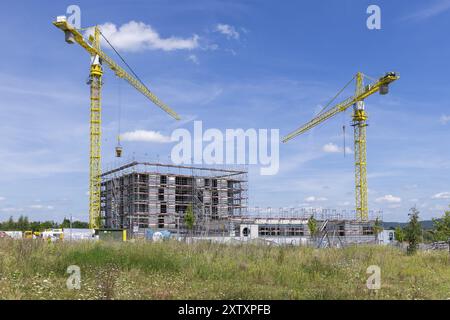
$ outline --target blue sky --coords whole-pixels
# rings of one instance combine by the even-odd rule
[[[104,93],[103,157],[105,166],[113,165],[115,142],[118,130],[119,87],[121,94],[121,132],[141,130],[158,132],[168,137],[175,128],[182,127],[192,130],[194,120],[202,120],[205,128],[280,129],[280,134],[285,135],[308,120],[359,70],[375,78],[390,70],[400,72],[401,79],[392,85],[388,96],[374,95],[365,101],[370,116],[368,132],[368,176],[370,209],[383,211],[385,220],[405,221],[410,206],[417,205],[423,218],[439,217],[450,202],[450,109],[450,80],[446,72],[450,66],[450,43],[447,39],[450,26],[450,1],[344,1],[272,1],[208,1],[79,1],[1,2],[0,7],[2,49],[0,54],[1,136],[0,169],[0,219],[24,214],[33,219],[60,219],[71,214],[76,218],[87,220],[88,143],[89,90],[85,83],[89,69],[89,57],[80,47],[66,45],[62,33],[50,23],[71,4],[80,5],[83,28],[97,24],[117,27],[115,44],[140,76],[159,97],[181,114],[183,121],[176,122],[150,103],[126,83],[106,71]],[[353,157],[339,152],[325,152],[343,148],[342,124],[347,124],[346,142],[353,150],[349,111],[280,147],[280,172],[274,176],[260,176],[257,168],[251,167],[249,185],[250,205],[264,207],[310,206],[351,210],[354,206]],[[173,144],[151,141],[123,141],[125,158],[167,161]],[[372,3],[381,7],[381,30],[368,30],[366,9]],[[137,22],[143,32],[136,36],[119,32],[122,25],[129,26],[131,21]]]

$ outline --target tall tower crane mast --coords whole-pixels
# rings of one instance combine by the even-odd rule
[[[72,44],[77,43],[89,53],[91,57],[91,63],[90,74],[88,83],[90,86],[90,169],[89,178],[89,221],[90,227],[96,229],[100,227],[101,209],[101,92],[102,88],[103,64],[105,64],[119,77],[127,81],[128,83],[176,120],[180,119],[179,115],[164,103],[157,98],[139,79],[136,75],[131,75],[106,54],[101,49],[101,32],[98,26],[93,27],[93,33],[87,41],[79,30],[67,22],[66,16],[60,16],[52,23],[65,33],[65,39],[67,43]]]
[[[355,94],[340,103],[336,104],[327,111],[323,110],[314,118],[283,138],[284,143],[308,131],[316,126],[353,106],[352,123],[354,130],[355,180],[355,190],[356,210],[357,218],[364,220],[368,220],[368,197],[366,159],[366,130],[368,117],[365,109],[364,100],[371,95],[377,92],[385,96],[389,91],[389,84],[399,79],[399,75],[394,72],[389,72],[379,79],[367,85],[364,85],[364,77],[368,77],[359,71],[351,81],[355,80],[356,84]],[[343,91],[343,88],[338,94]]]

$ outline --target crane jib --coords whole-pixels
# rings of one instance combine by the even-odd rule
[[[284,143],[301,134],[306,132],[324,121],[328,119],[341,112],[345,111],[359,101],[362,101],[369,96],[378,91],[385,86],[387,86],[392,82],[400,78],[396,73],[389,73],[381,78],[376,82],[365,87],[363,92],[356,96],[351,97],[336,105],[326,112],[320,114],[296,130],[285,136],[282,141]]]
[[[66,40],[69,32],[72,36],[68,38],[72,41],[68,43],[77,43],[87,51],[92,56],[98,55],[117,76],[124,79],[156,105],[175,119],[180,121],[180,116],[173,110],[154,95],[147,87],[147,86],[126,71],[104,52],[100,49],[88,43],[81,33],[64,19],[60,19],[52,23],[66,34]]]

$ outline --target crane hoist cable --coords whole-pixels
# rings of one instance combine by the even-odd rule
[[[346,158],[347,149],[346,144],[346,124],[347,110],[346,110],[342,112],[342,123],[343,141],[343,150],[344,158]]]
[[[117,145],[115,149],[116,151],[116,157],[118,158],[122,157],[123,149],[121,145],[121,114],[122,100],[121,85],[121,81],[118,81],[118,124],[117,141]]]
[[[116,151],[116,157],[118,158],[122,157],[123,149],[121,145],[121,90],[121,84],[119,81],[118,86],[118,124],[117,145],[115,149]],[[99,32],[102,37],[106,42],[112,49],[120,59],[126,66],[135,77],[138,81],[140,81],[143,86],[148,89],[144,84],[143,82],[133,69],[126,61],[123,57],[118,51],[111,43],[103,33],[102,33],[100,29]]]
[[[135,77],[147,90],[149,90],[145,85],[138,75],[137,75],[131,67],[125,60],[122,56],[114,47],[102,32],[99,29],[99,32],[100,34],[107,43],[113,50],[121,60]]]
[[[338,96],[342,94],[342,93],[354,80],[356,76],[357,75],[353,76],[351,80],[349,80],[345,86],[341,89],[338,92],[319,112],[317,115],[317,116],[325,112],[332,103],[336,100]],[[344,138],[343,148],[344,158],[346,155],[345,136],[345,113],[344,111],[343,118],[343,128],[342,126],[343,132],[343,140]]]
[[[342,128],[343,130],[343,147],[344,159],[346,156],[346,128],[345,123]]]

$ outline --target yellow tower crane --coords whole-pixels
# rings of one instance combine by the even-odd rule
[[[66,42],[70,44],[78,43],[82,47],[91,55],[91,64],[89,81],[90,89],[90,162],[89,185],[89,221],[90,227],[96,229],[100,227],[101,209],[101,96],[103,69],[102,66],[104,63],[119,77],[125,80],[155,104],[177,120],[181,119],[178,114],[157,98],[142,82],[133,72],[134,76],[130,74],[121,67],[112,59],[102,51],[100,46],[102,34],[98,26],[93,27],[93,33],[87,41],[80,31],[67,22],[66,16],[60,16],[52,23],[64,32]]]
[[[353,106],[352,125],[354,129],[355,180],[356,216],[362,220],[368,220],[368,193],[367,182],[366,159],[366,130],[368,117],[365,110],[364,101],[367,97],[379,91],[383,95],[388,93],[390,84],[400,78],[395,72],[389,72],[379,79],[374,81],[370,84],[364,85],[364,77],[369,78],[359,71],[352,79],[332,100],[332,101],[351,83],[355,80],[356,84],[355,94],[342,102],[328,109],[331,102],[314,118],[282,139],[283,143],[287,142],[295,137],[308,131],[314,127],[339,113],[346,111],[349,107]]]

